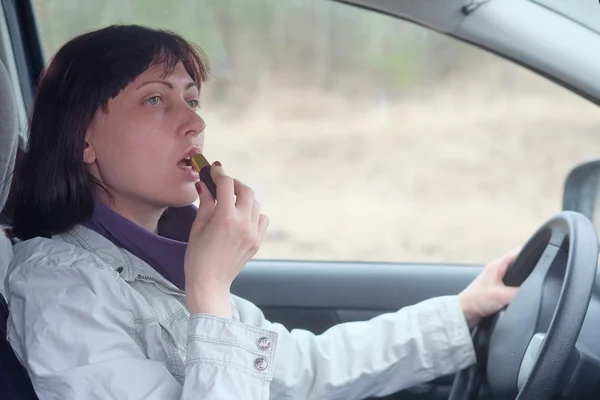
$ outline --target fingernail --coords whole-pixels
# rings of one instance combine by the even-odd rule
[[[199,195],[202,191],[202,187],[200,183],[201,182],[196,182],[195,187],[196,185],[197,190],[199,193]]]
[[[216,160],[213,164],[217,166],[222,166],[221,162],[217,161]]]

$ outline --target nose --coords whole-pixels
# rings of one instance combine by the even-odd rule
[[[190,135],[197,136],[203,133],[206,127],[206,123],[202,117],[196,112],[188,106],[185,115],[185,120],[184,129],[185,135]]]

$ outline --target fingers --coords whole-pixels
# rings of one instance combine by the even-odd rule
[[[506,254],[490,262],[486,267],[481,275],[498,283],[502,282],[509,268],[514,262],[521,250],[521,247],[517,247],[512,250]]]
[[[227,213],[234,212],[236,208],[244,217],[249,219],[250,225],[258,234],[259,242],[262,242],[269,224],[269,219],[265,215],[261,214],[261,207],[259,202],[255,199],[255,195],[253,190],[242,182],[227,175],[220,163],[214,163],[211,167],[211,176],[217,187],[217,196],[216,209]],[[208,197],[206,186],[202,182],[202,194]],[[214,200],[213,203],[213,208],[210,215],[215,211]]]
[[[270,222],[269,218],[265,215],[264,214],[260,214],[259,218],[258,227],[258,232],[259,244],[261,244],[263,240]]]
[[[237,202],[236,204],[238,209],[250,218],[250,225],[255,232],[257,232],[258,246],[262,243],[265,234],[270,221],[265,215],[261,214],[261,205],[254,197],[253,190],[235,180],[240,185],[236,189]]]
[[[245,185],[238,180],[234,178],[234,192],[236,199],[236,208],[242,212],[246,215],[251,216],[255,205],[255,198],[254,191],[249,187]]]
[[[512,261],[516,258],[522,249],[522,246],[520,246],[513,249],[503,257]]]
[[[217,188],[218,208],[222,209],[223,208],[230,209],[233,207],[235,199],[234,190],[234,180],[229,176],[226,173],[220,163],[216,162],[212,164],[210,171],[212,178]]]
[[[251,225],[254,226],[258,226],[258,224],[260,216],[261,207],[260,203],[256,200],[254,200],[253,204],[253,208],[251,214]]]
[[[218,197],[217,207],[226,209],[230,211],[234,207],[248,216],[250,216],[254,207],[255,196],[253,190],[238,180],[232,178],[226,174],[220,163],[214,163],[211,168],[211,176],[217,187],[217,199]]]
[[[501,257],[498,261],[499,266],[498,267],[498,271],[500,275],[500,278],[503,278],[510,265],[512,265],[521,250],[521,247],[516,247],[518,248],[515,248],[505,255]]]
[[[214,211],[215,207],[215,201],[212,197],[207,187],[204,183],[200,181],[196,183],[196,188],[199,194],[200,202],[196,218],[194,222],[198,229],[202,230],[204,226],[208,223]]]
[[[262,242],[269,224],[269,218],[261,213],[261,205],[254,197],[252,190],[244,185],[242,185],[243,187],[241,192],[236,191],[238,202],[238,209],[246,213],[250,218],[250,226],[258,233],[258,238],[257,236],[259,247]]]

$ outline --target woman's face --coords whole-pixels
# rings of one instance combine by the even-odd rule
[[[195,111],[198,105],[199,89],[180,62],[171,75],[165,78],[163,66],[150,68],[122,90],[116,97],[108,102],[107,112],[100,109],[96,113],[86,135],[86,147],[84,151],[84,161],[95,178],[103,183],[120,204],[132,206],[159,208],[184,206],[193,202],[198,198],[194,183],[198,181],[198,174],[181,159],[203,151],[205,122]]]

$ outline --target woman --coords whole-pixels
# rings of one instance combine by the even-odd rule
[[[318,336],[302,330],[287,331],[283,326],[267,321],[257,306],[230,294],[230,283],[259,248],[268,224],[250,188],[228,176],[219,162],[213,164],[212,175],[218,189],[217,203],[185,159],[203,150],[205,123],[196,112],[200,89],[209,74],[203,54],[176,34],[135,26],[113,26],[74,38],[57,52],[40,81],[31,120],[29,150],[20,171],[13,233],[20,239],[4,285],[11,309],[7,336],[41,399],[357,399],[384,395],[463,369],[476,361],[468,328],[507,305],[517,289],[504,286],[500,281],[516,252],[490,263],[469,287],[457,296],[435,298],[365,322],[341,324]],[[200,196],[199,209],[191,204]]]

